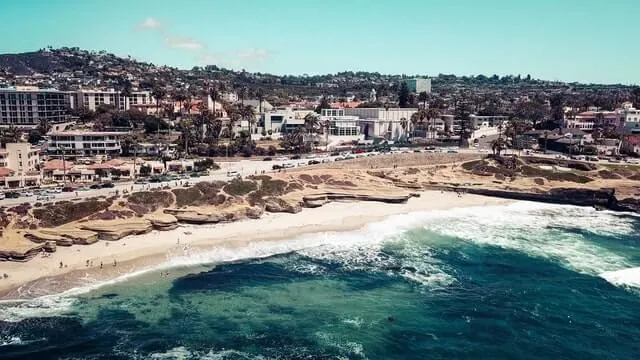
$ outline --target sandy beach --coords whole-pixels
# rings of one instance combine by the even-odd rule
[[[505,204],[508,200],[471,195],[460,196],[451,192],[424,191],[419,198],[412,198],[405,204],[393,204],[354,202],[334,202],[316,209],[305,209],[299,214],[267,214],[260,219],[213,225],[185,225],[174,230],[161,232],[155,231],[143,235],[126,237],[118,241],[100,241],[92,245],[61,247],[49,257],[37,257],[26,263],[0,262],[0,274],[7,273],[9,278],[0,280],[0,300],[28,298],[102,282],[131,274],[164,267],[168,270],[174,266],[207,263],[207,259],[198,258],[200,253],[213,250],[226,252],[226,259],[239,260],[248,252],[240,249],[250,248],[266,242],[272,243],[301,236],[305,234],[353,230],[386,217],[410,212],[448,209],[466,207]]]

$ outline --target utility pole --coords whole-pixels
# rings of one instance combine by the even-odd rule
[[[65,151],[63,146],[62,152],[63,170],[63,187],[66,186],[66,168],[65,155]]]

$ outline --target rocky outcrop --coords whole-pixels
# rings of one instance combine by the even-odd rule
[[[139,219],[135,220],[131,219],[129,220],[116,222],[104,221],[98,221],[85,223],[81,225],[81,229],[91,231],[97,233],[100,240],[115,241],[127,236],[144,234],[150,232],[152,228],[151,222],[143,219]]]
[[[640,199],[632,198],[624,198],[626,199],[618,200],[616,203],[612,208],[612,210],[629,212],[633,212],[640,213]]]
[[[303,210],[299,203],[290,203],[280,198],[274,197],[270,197],[265,199],[265,210],[269,212],[275,213],[279,213],[283,212],[288,213],[298,213]]]
[[[395,204],[407,203],[408,199],[416,195],[417,194],[399,195],[394,196],[388,195],[376,195],[358,194],[336,193],[321,193],[318,194],[303,196],[303,206],[308,207],[317,207],[329,201],[371,201]]]
[[[44,251],[45,252],[51,253],[56,251],[56,247],[55,243],[51,242],[46,242],[46,243],[35,246],[28,249],[24,251],[8,250],[0,250],[0,261],[8,261],[25,262],[31,259]]]
[[[616,206],[615,189],[594,189],[572,188],[557,188],[544,192],[537,193],[511,190],[486,189],[474,188],[452,187],[447,190],[460,191],[466,193],[496,197],[518,200],[541,202],[548,203],[595,207],[611,209],[615,209]]]
[[[57,234],[49,234],[42,231],[36,230],[31,230],[26,232],[24,236],[31,241],[35,243],[45,243],[50,242],[54,243],[59,246],[69,246],[73,245],[73,241],[71,239],[65,238]]]
[[[56,229],[40,229],[39,231],[42,233],[52,235],[58,235],[64,238],[69,239],[76,245],[87,245],[92,244],[98,241],[98,234],[94,232],[90,231],[72,228],[60,228]]]
[[[173,230],[179,227],[178,220],[175,216],[168,214],[154,214],[146,217],[147,220],[149,220],[154,230],[165,231]]]
[[[259,218],[262,214],[262,210],[256,207],[244,206],[233,210],[215,211],[211,212],[199,209],[176,209],[172,208],[164,210],[164,213],[172,215],[180,222],[192,224],[218,223],[223,222],[231,222],[249,218]]]

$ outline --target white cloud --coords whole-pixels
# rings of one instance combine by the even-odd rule
[[[156,19],[152,17],[148,17],[142,22],[136,25],[136,29],[139,30],[155,30],[160,29],[164,26],[161,22]]]
[[[260,61],[265,60],[270,56],[269,52],[265,49],[248,48],[250,49],[244,49],[237,51],[235,55],[239,60],[250,61]]]
[[[183,37],[169,37],[164,40],[170,47],[177,48],[192,50],[199,50],[205,47],[200,41],[191,38]]]

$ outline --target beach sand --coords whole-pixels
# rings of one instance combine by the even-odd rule
[[[10,275],[8,279],[0,279],[0,300],[29,298],[55,293],[78,287],[101,283],[109,280],[154,269],[160,274],[161,264],[167,264],[166,269],[176,264],[170,260],[178,258],[188,261],[204,251],[219,250],[233,254],[234,250],[262,243],[290,239],[306,234],[353,230],[392,215],[419,211],[440,210],[465,207],[506,204],[509,200],[473,195],[460,196],[453,192],[424,191],[419,198],[412,198],[405,204],[390,204],[371,202],[334,202],[318,208],[305,209],[299,214],[267,213],[260,219],[208,225],[184,225],[174,230],[127,237],[114,242],[100,241],[91,245],[77,245],[70,247],[60,247],[47,258],[37,257],[26,263],[0,262],[0,276],[4,273]]]

